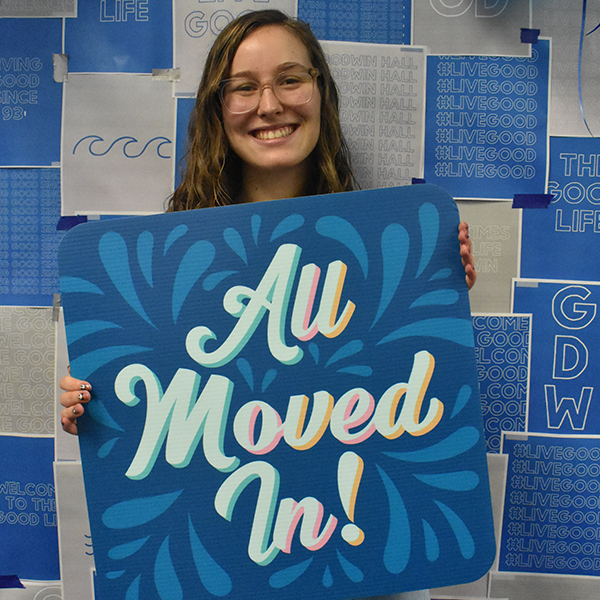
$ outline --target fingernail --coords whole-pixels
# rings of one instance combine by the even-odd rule
[[[77,408],[74,407],[72,410],[73,415],[74,414],[77,414]]]
[[[80,389],[83,390],[87,390],[89,386],[87,385],[89,384],[80,384]]]
[[[78,398],[81,402],[83,399],[83,393],[79,393],[78,396]]]

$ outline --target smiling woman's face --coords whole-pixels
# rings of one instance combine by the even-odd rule
[[[320,114],[321,96],[316,81],[313,96],[308,103],[293,107],[284,106],[275,96],[271,87],[264,87],[258,106],[250,112],[242,114],[231,114],[224,107],[222,113],[225,132],[232,149],[244,163],[246,171],[251,168],[260,171],[287,171],[305,167],[310,155],[318,142],[320,131]],[[234,57],[228,78],[243,76],[263,84],[270,83],[273,78],[292,66],[308,71],[312,67],[307,50],[301,41],[286,28],[278,25],[269,25],[260,28],[248,36],[240,45]]]

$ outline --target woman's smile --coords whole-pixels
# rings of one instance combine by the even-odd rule
[[[255,137],[260,140],[272,140],[277,139],[286,138],[291,135],[295,131],[297,127],[292,125],[285,125],[285,126],[274,128],[268,128],[256,130],[250,133]]]

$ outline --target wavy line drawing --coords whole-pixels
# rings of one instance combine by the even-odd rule
[[[127,158],[138,158],[142,156],[153,142],[160,142],[156,144],[156,152],[157,156],[163,159],[169,159],[173,157],[169,154],[168,156],[162,153],[162,146],[167,145],[171,145],[172,141],[166,137],[160,136],[155,137],[146,142],[141,151],[136,154],[130,151],[128,147],[132,144],[140,144],[139,140],[131,136],[122,136],[116,139],[103,151],[95,151],[94,145],[104,142],[106,143],[105,139],[97,135],[89,135],[82,138],[74,145],[72,153],[74,155],[80,145],[84,148],[84,143],[89,140],[87,147],[88,152],[93,156],[98,157],[104,156],[111,152],[116,145],[120,142],[125,142],[121,148],[123,155]]]

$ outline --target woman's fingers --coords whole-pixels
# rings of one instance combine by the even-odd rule
[[[473,245],[469,235],[468,224],[462,221],[459,225],[459,233],[460,253],[463,266],[465,270],[465,278],[469,291],[474,286],[477,278],[477,273],[475,269],[475,260],[473,254]]]
[[[77,434],[77,418],[81,416],[84,412],[83,404],[89,402],[91,398],[91,386],[88,382],[76,379],[69,375],[62,378],[59,383],[60,388],[64,390],[59,399],[61,405],[65,407],[61,412],[61,423],[64,431],[73,434]]]

